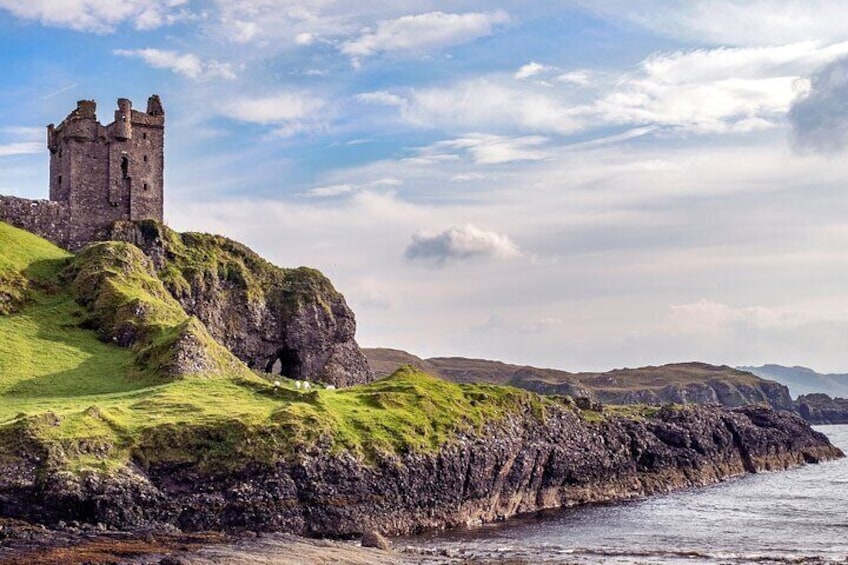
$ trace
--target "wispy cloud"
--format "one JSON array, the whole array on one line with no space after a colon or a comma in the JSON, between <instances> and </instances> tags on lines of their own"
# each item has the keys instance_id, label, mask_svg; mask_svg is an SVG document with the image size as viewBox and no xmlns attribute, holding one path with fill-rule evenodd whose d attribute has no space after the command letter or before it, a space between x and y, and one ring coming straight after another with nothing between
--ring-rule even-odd
<instances>
[{"instance_id":1,"label":"wispy cloud","mask_svg":"<svg viewBox=\"0 0 848 565\"><path fill-rule=\"evenodd\" d=\"M647 29L686 41L730 45L776 45L808 40L827 41L840 41L848 38L843 22L845 17L844 6L841 2L829 0L807 0L800 2L793 0L688 0L684 2L668 2L664 0L580 0L580 4L607 17L627 19Z\"/></svg>"},{"instance_id":2,"label":"wispy cloud","mask_svg":"<svg viewBox=\"0 0 848 565\"><path fill-rule=\"evenodd\" d=\"M0 144L0 157L5 156L41 153L45 147L43 143L35 142L16 142L14 143Z\"/></svg>"},{"instance_id":3,"label":"wispy cloud","mask_svg":"<svg viewBox=\"0 0 848 565\"><path fill-rule=\"evenodd\" d=\"M514 78L518 80L524 80L538 75L544 72L555 70L555 67L541 64L532 61L524 65L514 74Z\"/></svg>"},{"instance_id":4,"label":"wispy cloud","mask_svg":"<svg viewBox=\"0 0 848 565\"><path fill-rule=\"evenodd\" d=\"M497 133L536 132L566 135L614 126L632 127L655 126L688 133L744 133L777 127L784 123L786 113L797 95L799 82L815 68L848 54L848 42L826 46L811 41L783 46L722 48L654 53L626 72L590 73L580 70L558 74L554 83L513 79L534 77L554 69L537 63L529 63L512 76L493 74L437 87L374 91L359 95L360 101L398 108L398 115L409 124L424 127Z\"/></svg>"},{"instance_id":5,"label":"wispy cloud","mask_svg":"<svg viewBox=\"0 0 848 565\"><path fill-rule=\"evenodd\" d=\"M477 12L458 14L435 11L427 13L403 16L395 19L378 21L375 29L366 29L356 38L343 42L340 46L340 51L355 61L382 53L403 53L417 55L431 51L462 44L493 33L495 26L509 21L509 15L503 11L484 13Z\"/></svg>"},{"instance_id":6,"label":"wispy cloud","mask_svg":"<svg viewBox=\"0 0 848 565\"><path fill-rule=\"evenodd\" d=\"M382 91L376 91L357 94L355 98L357 101L368 104L372 104L388 106L402 106L407 102L404 98L396 94L380 90Z\"/></svg>"},{"instance_id":7,"label":"wispy cloud","mask_svg":"<svg viewBox=\"0 0 848 565\"><path fill-rule=\"evenodd\" d=\"M166 69L189 78L194 79L222 78L232 80L236 78L236 74L231 64L212 60L204 60L192 53L182 53L174 51L147 48L134 50L118 49L113 51L114 55L139 58L152 67Z\"/></svg>"},{"instance_id":8,"label":"wispy cloud","mask_svg":"<svg viewBox=\"0 0 848 565\"><path fill-rule=\"evenodd\" d=\"M289 136L311 130L317 130L325 127L327 115L324 110L327 104L325 100L309 92L301 91L286 91L263 97L245 97L237 98L221 108L222 114L230 119L262 125L271 126L275 134L282 136Z\"/></svg>"},{"instance_id":9,"label":"wispy cloud","mask_svg":"<svg viewBox=\"0 0 848 565\"><path fill-rule=\"evenodd\" d=\"M16 0L0 0L0 8L8 11L20 18L38 21L45 25L68 28L79 31L102 33L112 32L121 24L129 22L138 30L148 30L167 25L186 17L186 13L182 8L188 4L188 0L125 0L121 2L105 2L101 0L76 0L72 1L38 0L23 2Z\"/></svg>"},{"instance_id":10,"label":"wispy cloud","mask_svg":"<svg viewBox=\"0 0 848 565\"><path fill-rule=\"evenodd\" d=\"M338 184L336 185L331 185L313 188L304 193L308 197L313 197L318 198L339 196L351 193L355 187L350 184Z\"/></svg>"},{"instance_id":11,"label":"wispy cloud","mask_svg":"<svg viewBox=\"0 0 848 565\"><path fill-rule=\"evenodd\" d=\"M419 157L427 158L428 156L441 155L452 152L457 152L467 155L474 163L484 165L491 165L522 161L544 160L550 157L549 153L540 148L548 142L548 138L541 136L527 136L513 137L474 133L460 138L438 142L418 151Z\"/></svg>"}]
</instances>

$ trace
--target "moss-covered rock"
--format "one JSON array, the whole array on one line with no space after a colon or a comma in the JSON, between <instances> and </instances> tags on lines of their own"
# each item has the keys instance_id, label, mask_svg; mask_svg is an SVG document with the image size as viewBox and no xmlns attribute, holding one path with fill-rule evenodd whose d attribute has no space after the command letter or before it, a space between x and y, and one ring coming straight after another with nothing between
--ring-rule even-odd
<instances>
[{"instance_id":1,"label":"moss-covered rock","mask_svg":"<svg viewBox=\"0 0 848 565\"><path fill-rule=\"evenodd\" d=\"M84 324L96 329L102 339L135 350L138 372L158 378L174 378L192 375L210 376L248 374L249 370L228 351L213 339L200 321L188 315L156 275L151 259L135 246L122 242L102 242L87 246L73 260L62 274L77 302L87 309L89 318Z\"/></svg>"},{"instance_id":2,"label":"moss-covered rock","mask_svg":"<svg viewBox=\"0 0 848 565\"><path fill-rule=\"evenodd\" d=\"M158 275L170 293L188 313L200 319L213 337L253 369L278 373L293 379L305 379L341 386L370 382L374 377L355 340L355 317L342 296L318 270L308 268L282 269L268 262L245 246L221 236L193 233L180 234L154 221L117 223L113 229L112 238L133 243L149 256Z\"/></svg>"}]
</instances>

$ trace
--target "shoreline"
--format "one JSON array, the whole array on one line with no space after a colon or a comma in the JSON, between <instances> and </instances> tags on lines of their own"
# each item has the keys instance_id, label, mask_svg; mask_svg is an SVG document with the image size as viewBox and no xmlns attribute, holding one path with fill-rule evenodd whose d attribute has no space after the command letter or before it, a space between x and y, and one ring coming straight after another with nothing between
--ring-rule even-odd
<instances>
[{"instance_id":1,"label":"shoreline","mask_svg":"<svg viewBox=\"0 0 848 565\"><path fill-rule=\"evenodd\" d=\"M509 469L520 471L521 481L511 489L521 496L511 498L505 518L600 502L623 501L714 484L748 473L788 469L844 456L826 437L791 417L752 407L742 421L740 411L729 412L698 408L664 414L664 418L647 423L620 420L603 422L596 426L565 427L569 431L604 433L608 444L610 439L654 438L652 443L641 443L646 453L666 456L663 462L641 470L633 464L640 460L624 458L622 467L606 466L607 475L599 474L602 469L585 460L580 467L582 480L576 484L556 483L541 484L530 480L534 475L531 469L551 469L547 462L566 459L534 457L532 466L511 458ZM56 530L21 520L0 518L0 565L65 565L73 563L147 565L262 565L312 564L421 563L430 565L483 563L461 550L404 547L402 537L393 551L364 548L353 542L302 537L291 533L256 533L260 528L244 528L227 534L209 528L192 534L168 525L130 530L99 522L62 524ZM711 422L713 430L724 430L729 435L721 450L718 444L704 454L694 448L707 445L708 436L689 437L704 422ZM503 486L498 489L484 488L480 499L466 499L474 508L465 508L464 516L477 514L472 510L494 493L503 493ZM582 452L576 445L555 455L598 453L598 440L593 438L582 445L593 449ZM363 515L374 516L379 507L360 506L359 534L370 529L362 520ZM530 505L518 504L531 492L543 498ZM403 515L401 509L394 510L408 527L415 515ZM547 435L543 444L552 450L558 447ZM337 539L353 537L337 526ZM327 512L348 508L338 505L322 507ZM483 477L498 476L493 465ZM787 432L798 429L805 433L799 438ZM506 558L505 563L522 563L521 559ZM527 449L518 446L513 453L521 455ZM311 508L320 510L319 497ZM568 497L548 496L566 492ZM695 447L682 447L683 440ZM450 484L444 476L438 483ZM522 507L534 510L521 512Z\"/></svg>"},{"instance_id":2,"label":"shoreline","mask_svg":"<svg viewBox=\"0 0 848 565\"><path fill-rule=\"evenodd\" d=\"M177 534L157 532L81 532L65 530L50 530L42 526L0 519L0 565L69 565L85 563L89 565L232 565L299 565L304 564L373 565L450 565L469 562L460 556L449 556L447 552L401 547L386 550L362 547L358 542L307 538L285 533L248 533L237 536L230 536L216 532L205 532L193 534Z\"/></svg>"}]
</instances>

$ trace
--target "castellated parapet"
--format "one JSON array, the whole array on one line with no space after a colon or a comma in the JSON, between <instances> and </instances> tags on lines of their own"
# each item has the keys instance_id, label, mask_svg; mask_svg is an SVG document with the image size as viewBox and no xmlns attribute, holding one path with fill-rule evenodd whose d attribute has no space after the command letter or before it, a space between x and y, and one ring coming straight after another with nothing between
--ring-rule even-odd
<instances>
[{"instance_id":1,"label":"castellated parapet","mask_svg":"<svg viewBox=\"0 0 848 565\"><path fill-rule=\"evenodd\" d=\"M152 219L163 222L164 112L159 96L153 95L148 99L147 112L133 111L131 101L123 98L118 100L113 122L105 126L100 124L96 116L96 103L92 100L82 100L60 125L47 125L47 145L50 152L49 201L28 200L14 197L0 196L0 220L38 234L69 250L76 250L88 243L106 238L115 221Z\"/></svg>"}]
</instances>

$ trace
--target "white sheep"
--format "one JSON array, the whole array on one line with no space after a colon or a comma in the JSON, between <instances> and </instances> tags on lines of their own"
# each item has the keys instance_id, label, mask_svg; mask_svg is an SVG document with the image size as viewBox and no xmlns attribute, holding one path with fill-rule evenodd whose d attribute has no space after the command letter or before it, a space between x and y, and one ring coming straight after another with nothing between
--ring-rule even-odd
<instances>
[{"instance_id":1,"label":"white sheep","mask_svg":"<svg viewBox=\"0 0 848 565\"><path fill-rule=\"evenodd\" d=\"M273 384L274 388L279 388L281 386L281 382L279 380L275 380Z\"/></svg>"},{"instance_id":2,"label":"white sheep","mask_svg":"<svg viewBox=\"0 0 848 565\"><path fill-rule=\"evenodd\" d=\"M327 385L326 388L326 390L336 390L336 387L333 385Z\"/></svg>"},{"instance_id":3,"label":"white sheep","mask_svg":"<svg viewBox=\"0 0 848 565\"><path fill-rule=\"evenodd\" d=\"M303 385L304 390L308 390L307 391L311 389L311 385L308 381L304 381L303 384Z\"/></svg>"},{"instance_id":4,"label":"white sheep","mask_svg":"<svg viewBox=\"0 0 848 565\"><path fill-rule=\"evenodd\" d=\"M301 390L303 384L301 381L297 380L296 382L295 380L295 386L297 390Z\"/></svg>"}]
</instances>

